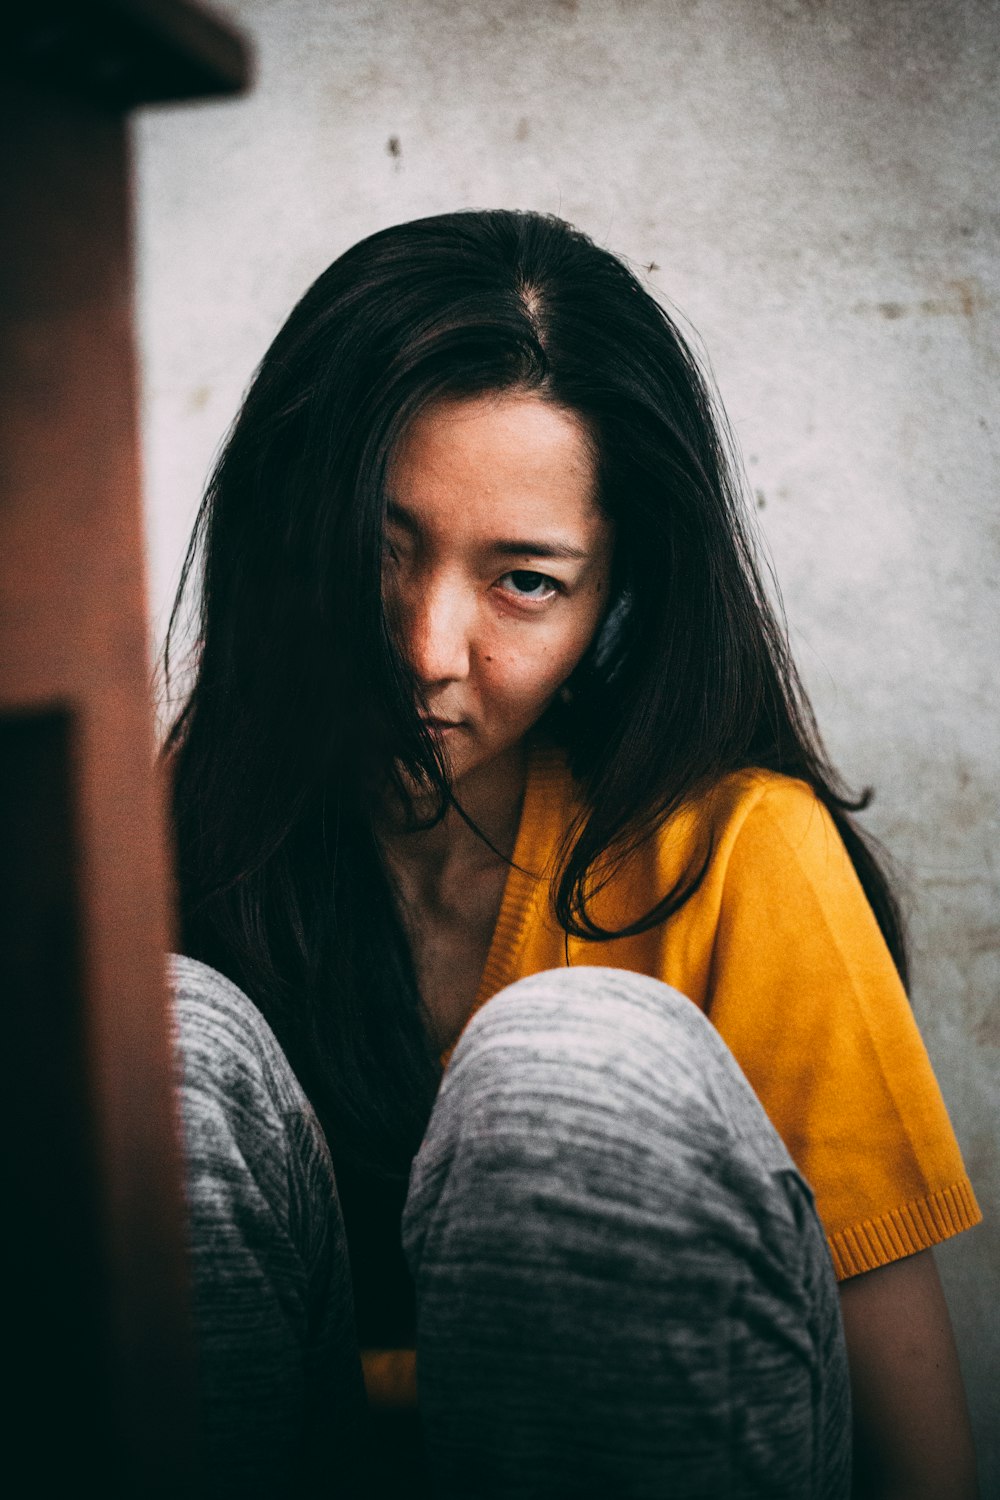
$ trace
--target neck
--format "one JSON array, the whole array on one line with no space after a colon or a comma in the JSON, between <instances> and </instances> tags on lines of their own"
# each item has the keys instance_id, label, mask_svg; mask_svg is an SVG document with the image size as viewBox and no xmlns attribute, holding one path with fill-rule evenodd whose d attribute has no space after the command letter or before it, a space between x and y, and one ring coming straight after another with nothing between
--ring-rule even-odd
<instances>
[{"instance_id":1,"label":"neck","mask_svg":"<svg viewBox=\"0 0 1000 1500\"><path fill-rule=\"evenodd\" d=\"M454 793L465 814L506 861L512 856L516 839L526 776L527 754L523 741L488 764L469 773L455 784ZM454 807L449 807L442 821L430 829L413 831L403 828L390 817L383 828L382 843L393 861L421 867L425 872L443 874L457 865L495 863L497 857L481 837L477 836ZM416 812L423 811L418 802Z\"/></svg>"}]
</instances>

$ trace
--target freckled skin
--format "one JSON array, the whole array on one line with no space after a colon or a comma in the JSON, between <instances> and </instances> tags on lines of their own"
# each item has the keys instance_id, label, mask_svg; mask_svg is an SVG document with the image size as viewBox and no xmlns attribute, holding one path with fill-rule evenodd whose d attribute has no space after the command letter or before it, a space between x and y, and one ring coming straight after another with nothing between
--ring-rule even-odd
<instances>
[{"instance_id":1,"label":"freckled skin","mask_svg":"<svg viewBox=\"0 0 1000 1500\"><path fill-rule=\"evenodd\" d=\"M584 655L607 608L613 540L611 524L597 506L594 456L585 424L574 414L529 394L495 394L437 404L419 416L408 430L392 463L384 588L429 715L454 725L439 731L456 785L473 772L487 772L520 744ZM547 556L553 547L579 556Z\"/></svg>"}]
</instances>

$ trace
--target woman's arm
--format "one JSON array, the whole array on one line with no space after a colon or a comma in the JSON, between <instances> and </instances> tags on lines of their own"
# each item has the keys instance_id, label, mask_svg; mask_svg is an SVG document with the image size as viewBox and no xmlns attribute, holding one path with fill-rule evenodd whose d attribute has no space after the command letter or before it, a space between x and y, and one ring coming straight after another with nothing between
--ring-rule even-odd
<instances>
[{"instance_id":1,"label":"woman's arm","mask_svg":"<svg viewBox=\"0 0 1000 1500\"><path fill-rule=\"evenodd\" d=\"M857 1500L974 1500L978 1493L972 1436L953 1333L933 1254L930 1249L841 1283L840 1296L850 1369L855 1433L855 1473L853 1493Z\"/></svg>"}]
</instances>

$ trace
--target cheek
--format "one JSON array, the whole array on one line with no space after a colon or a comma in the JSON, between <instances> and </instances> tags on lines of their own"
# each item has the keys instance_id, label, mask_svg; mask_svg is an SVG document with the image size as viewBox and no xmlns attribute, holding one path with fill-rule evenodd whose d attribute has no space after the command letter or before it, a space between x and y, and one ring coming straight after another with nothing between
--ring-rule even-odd
<instances>
[{"instance_id":1,"label":"cheek","mask_svg":"<svg viewBox=\"0 0 1000 1500\"><path fill-rule=\"evenodd\" d=\"M568 677L589 644L590 633L576 633L570 639L561 634L558 639L507 650L497 649L483 659L482 685L491 699L506 702L512 712L530 712L545 705Z\"/></svg>"},{"instance_id":2,"label":"cheek","mask_svg":"<svg viewBox=\"0 0 1000 1500\"><path fill-rule=\"evenodd\" d=\"M556 685L562 683L571 673L585 654L597 631L603 610L604 589L599 583L589 597L580 599L575 611L560 622L560 627L546 644L545 659L545 668L556 680Z\"/></svg>"}]
</instances>

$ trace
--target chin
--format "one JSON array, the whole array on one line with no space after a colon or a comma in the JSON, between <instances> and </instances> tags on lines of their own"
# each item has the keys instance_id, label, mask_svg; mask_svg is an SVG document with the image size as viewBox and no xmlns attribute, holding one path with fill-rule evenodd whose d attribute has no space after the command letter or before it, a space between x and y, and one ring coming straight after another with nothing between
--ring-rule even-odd
<instances>
[{"instance_id":1,"label":"chin","mask_svg":"<svg viewBox=\"0 0 1000 1500\"><path fill-rule=\"evenodd\" d=\"M524 740L524 735L496 746L482 747L465 746L465 754L461 754L461 747L455 746L455 752L449 755L446 748L445 759L451 779L455 785L471 775L488 770L492 766L500 764L513 754L518 751Z\"/></svg>"}]
</instances>

